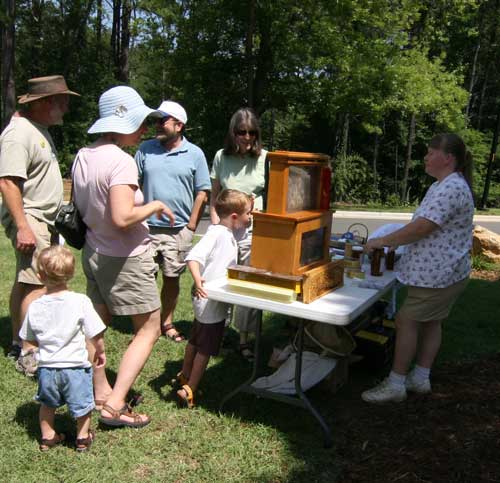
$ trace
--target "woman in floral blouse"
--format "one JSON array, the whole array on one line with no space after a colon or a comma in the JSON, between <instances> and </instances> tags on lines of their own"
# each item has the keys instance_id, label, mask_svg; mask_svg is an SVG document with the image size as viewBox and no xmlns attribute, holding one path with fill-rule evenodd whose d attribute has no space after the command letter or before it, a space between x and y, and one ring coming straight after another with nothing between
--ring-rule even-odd
<instances>
[{"instance_id":1,"label":"woman in floral blouse","mask_svg":"<svg viewBox=\"0 0 500 483\"><path fill-rule=\"evenodd\" d=\"M362 399L368 402L399 402L406 399L408 391L424 394L431 393L430 370L441 345L441 324L448 316L454 302L466 287L470 272L470 252L472 245L472 228L474 207L471 183L472 159L461 138L455 134L436 135L430 142L425 160L425 172L435 179L415 213L411 222L389 235L370 240L367 244L367 251L384 247L394 249L400 245L406 245L406 249L398 265L398 280L408 286L408 295L396 318L396 346L392 369L388 377L377 386L362 393ZM407 376L409 367L415 357L416 365Z\"/></svg>"}]
</instances>

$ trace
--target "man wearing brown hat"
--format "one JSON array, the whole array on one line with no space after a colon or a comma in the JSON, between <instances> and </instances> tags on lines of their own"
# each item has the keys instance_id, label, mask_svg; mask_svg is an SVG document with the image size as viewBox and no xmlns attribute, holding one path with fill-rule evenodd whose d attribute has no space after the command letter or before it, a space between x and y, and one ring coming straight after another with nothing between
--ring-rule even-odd
<instances>
[{"instance_id":1,"label":"man wearing brown hat","mask_svg":"<svg viewBox=\"0 0 500 483\"><path fill-rule=\"evenodd\" d=\"M28 83L28 93L19 97L18 101L24 108L13 115L9 123L0 136L0 188L3 198L1 210L1 222L14 247L16 255L16 274L10 297L10 309L12 325L12 349L8 355L17 359L21 354L21 345L18 333L29 304L44 293L45 289L37 275L36 264L36 255L42 249L57 242L58 237L53 227L55 217L62 203L63 195L63 185L54 144L47 128L53 125L62 124L64 114L68 111L69 95L80 95L69 90L63 76L49 76L30 79ZM28 356L24 356L27 347L23 347L23 358L19 359L17 367L26 368L25 373L30 376L36 369L36 365L31 351L31 362Z\"/></svg>"}]
</instances>

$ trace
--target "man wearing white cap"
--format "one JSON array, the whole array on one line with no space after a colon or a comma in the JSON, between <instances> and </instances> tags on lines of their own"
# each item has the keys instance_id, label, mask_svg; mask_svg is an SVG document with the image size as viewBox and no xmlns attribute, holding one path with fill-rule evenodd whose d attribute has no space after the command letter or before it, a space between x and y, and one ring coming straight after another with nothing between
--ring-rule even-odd
<instances>
[{"instance_id":1,"label":"man wearing white cap","mask_svg":"<svg viewBox=\"0 0 500 483\"><path fill-rule=\"evenodd\" d=\"M181 105L172 101L163 101L157 109L165 115L157 123L157 135L155 139L147 141L141 144L135 156L139 172L140 183L146 203L152 200L159 200L168 205L175 215L175 223L173 227L153 216L148 219L154 252L163 274L163 281L161 293L162 309L162 331L167 337L176 342L182 342L184 338L173 325L173 315L179 293L179 278L186 266L184 259L191 247L194 234L206 203L211 186L208 168L205 156L201 149L187 140L184 135L184 129L187 122L187 113Z\"/></svg>"},{"instance_id":2,"label":"man wearing white cap","mask_svg":"<svg viewBox=\"0 0 500 483\"><path fill-rule=\"evenodd\" d=\"M17 359L22 351L18 335L21 323L31 302L42 295L45 289L37 275L36 266L36 256L40 250L57 242L58 237L53 227L54 221L63 199L63 183L56 155L56 149L47 127L62 124L64 114L68 111L69 95L80 95L69 90L63 76L56 75L29 79L28 84L28 93L19 97L18 102L26 108L15 113L0 137L0 188L3 198L1 221L7 235L11 239L16 255L16 273L10 299L10 308L12 324L12 348L8 356ZM34 375L35 367L27 356L25 363L16 366L28 375Z\"/></svg>"}]
</instances>

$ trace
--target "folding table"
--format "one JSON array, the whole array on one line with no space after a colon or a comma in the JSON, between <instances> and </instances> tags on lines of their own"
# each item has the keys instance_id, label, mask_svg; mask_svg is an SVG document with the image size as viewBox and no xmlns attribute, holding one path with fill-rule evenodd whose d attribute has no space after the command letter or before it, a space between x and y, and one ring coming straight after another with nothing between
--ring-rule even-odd
<instances>
[{"instance_id":1,"label":"folding table","mask_svg":"<svg viewBox=\"0 0 500 483\"><path fill-rule=\"evenodd\" d=\"M292 303L284 303L237 293L230 290L227 279L223 278L206 283L205 287L207 291L209 299L263 310L290 316L299 319L295 374L295 386L298 397L289 396L262 389L253 388L252 384L257 377L260 355L261 319L256 328L255 355L251 377L223 398L220 407L221 412L226 402L238 393L246 393L265 398L277 400L282 402L307 409L316 419L323 430L325 447L330 447L333 443L330 429L319 412L313 406L301 388L300 379L302 360L304 328L304 319L329 324L343 326L347 325L385 295L391 292L391 309L394 313L397 280L394 272L387 271L380 277L374 277L367 275L364 280L345 278L343 287L327 294L311 303L307 304L296 301ZM364 288L359 286L372 284L373 288Z\"/></svg>"}]
</instances>

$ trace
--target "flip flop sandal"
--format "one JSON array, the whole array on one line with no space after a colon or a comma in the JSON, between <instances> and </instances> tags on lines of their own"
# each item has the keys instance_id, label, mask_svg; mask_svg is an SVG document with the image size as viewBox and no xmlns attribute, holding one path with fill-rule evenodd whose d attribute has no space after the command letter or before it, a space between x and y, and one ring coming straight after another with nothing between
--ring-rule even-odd
<instances>
[{"instance_id":1,"label":"flip flop sandal","mask_svg":"<svg viewBox=\"0 0 500 483\"><path fill-rule=\"evenodd\" d=\"M57 432L52 439L46 439L42 438L39 447L40 451L44 452L48 451L57 445L60 444L65 441L66 438L64 433L57 434Z\"/></svg>"},{"instance_id":2,"label":"flip flop sandal","mask_svg":"<svg viewBox=\"0 0 500 483\"><path fill-rule=\"evenodd\" d=\"M93 430L89 430L87 438L77 438L76 441L76 451L79 452L87 452L95 439L95 433Z\"/></svg>"},{"instance_id":3,"label":"flip flop sandal","mask_svg":"<svg viewBox=\"0 0 500 483\"><path fill-rule=\"evenodd\" d=\"M186 340L185 336L178 331L177 330L173 324L167 324L163 326L162 327L162 332L164 336L173 341L177 343L180 343L185 341ZM171 329L175 330L175 334L171 335L168 334L168 331L173 330Z\"/></svg>"},{"instance_id":4,"label":"flip flop sandal","mask_svg":"<svg viewBox=\"0 0 500 483\"><path fill-rule=\"evenodd\" d=\"M182 388L177 391L178 403L179 407L186 407L191 410L195 405L193 391L189 385L185 384Z\"/></svg>"},{"instance_id":5,"label":"flip flop sandal","mask_svg":"<svg viewBox=\"0 0 500 483\"><path fill-rule=\"evenodd\" d=\"M141 428L145 426L151 422L151 418L147 417L144 421L139 414L132 411L130 407L126 403L119 411L106 404L104 404L102 409L108 412L113 416L109 417L101 416L100 415L99 422L105 425L113 427L126 427ZM133 421L126 421L121 419L122 415L133 418Z\"/></svg>"}]
</instances>

